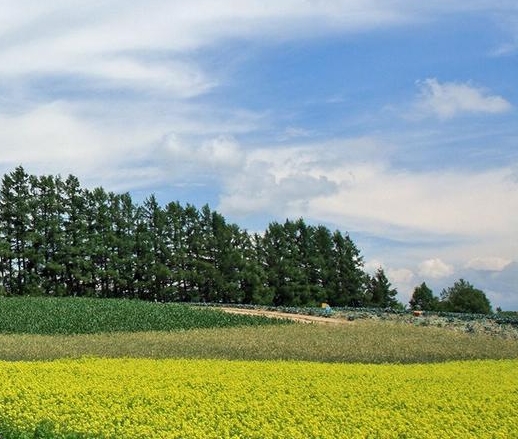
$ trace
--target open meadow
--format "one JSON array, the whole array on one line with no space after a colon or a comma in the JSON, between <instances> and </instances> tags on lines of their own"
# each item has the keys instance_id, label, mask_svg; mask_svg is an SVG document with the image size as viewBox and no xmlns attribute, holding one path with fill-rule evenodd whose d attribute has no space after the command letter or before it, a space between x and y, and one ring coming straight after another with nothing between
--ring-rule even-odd
<instances>
[{"instance_id":1,"label":"open meadow","mask_svg":"<svg viewBox=\"0 0 518 439\"><path fill-rule=\"evenodd\" d=\"M0 435L1 439L64 438L405 438L509 438L518 437L515 426L518 403L518 337L425 325L419 320L345 319L338 324L294 323L288 320L226 313L221 310L183 305L111 300L73 299L0 298Z\"/></svg>"}]
</instances>

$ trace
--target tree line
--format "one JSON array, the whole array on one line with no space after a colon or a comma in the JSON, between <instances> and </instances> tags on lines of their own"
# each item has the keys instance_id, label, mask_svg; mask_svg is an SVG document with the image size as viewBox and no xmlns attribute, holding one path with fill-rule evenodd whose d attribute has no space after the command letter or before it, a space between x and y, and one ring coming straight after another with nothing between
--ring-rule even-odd
<instances>
[{"instance_id":1,"label":"tree line","mask_svg":"<svg viewBox=\"0 0 518 439\"><path fill-rule=\"evenodd\" d=\"M363 258L350 236L337 230L333 232L323 225L307 225L303 219L271 222L263 233L251 233L227 222L223 216L206 205L200 209L173 201L162 207L152 194L140 204L134 203L129 193L116 194L99 187L92 189L83 188L76 176L30 175L20 166L3 176L0 189L0 295L17 295L80 296L190 302L213 302L293 306L311 306L326 302L332 306L403 308L396 299L397 291L391 285L381 266L373 276L365 272ZM435 299L425 284L417 288L410 304L413 308L438 309L453 301Z\"/></svg>"},{"instance_id":2,"label":"tree line","mask_svg":"<svg viewBox=\"0 0 518 439\"><path fill-rule=\"evenodd\" d=\"M419 286L415 288L411 299L409 303L411 308L416 310L433 311L458 312L464 312L484 314L488 314L492 312L491 304L483 291L476 288L464 279L459 279L453 286L443 289L439 297L436 297L431 289L424 282Z\"/></svg>"},{"instance_id":3,"label":"tree line","mask_svg":"<svg viewBox=\"0 0 518 439\"><path fill-rule=\"evenodd\" d=\"M90 189L83 188L76 176L30 175L21 166L3 176L0 191L0 292L5 295L28 295L113 297L168 301L267 304L289 306L306 306L326 302L333 306L396 306L396 290L392 288L381 267L373 277L363 271L363 257L349 235L323 227L308 225L301 219L282 223L272 222L262 234L252 234L234 224L229 224L222 215L212 210L206 205L199 209L192 205L173 202L161 207L153 194L139 205L133 202L130 195L107 192L101 187Z\"/></svg>"}]
</instances>

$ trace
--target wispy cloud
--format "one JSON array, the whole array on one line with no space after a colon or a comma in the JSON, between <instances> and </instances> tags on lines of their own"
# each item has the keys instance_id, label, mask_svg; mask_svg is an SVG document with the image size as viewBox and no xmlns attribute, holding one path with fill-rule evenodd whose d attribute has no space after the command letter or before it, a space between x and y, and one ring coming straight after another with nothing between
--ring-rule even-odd
<instances>
[{"instance_id":1,"label":"wispy cloud","mask_svg":"<svg viewBox=\"0 0 518 439\"><path fill-rule=\"evenodd\" d=\"M161 0L141 1L129 1L115 0L108 3L69 1L54 2L50 5L33 0L21 0L1 7L0 78L19 77L26 75L72 75L94 83L112 87L131 86L168 91L180 96L191 96L201 94L219 82L217 78L202 69L191 55L186 59L181 56L195 49L213 46L226 40L259 38L273 42L336 33L362 32L386 26L396 26L451 12L451 6L439 1L418 8L410 1L385 2L378 0L309 1L287 0L281 2L253 0L237 4L230 0L200 0L169 2ZM486 1L453 9L455 10L476 10L496 7ZM506 11L509 6L503 5L499 8Z\"/></svg>"},{"instance_id":2,"label":"wispy cloud","mask_svg":"<svg viewBox=\"0 0 518 439\"><path fill-rule=\"evenodd\" d=\"M515 6L514 13L502 14L501 13L499 21L500 27L504 32L503 41L493 49L490 53L491 56L499 57L504 56L513 56L518 50L518 7Z\"/></svg>"},{"instance_id":3,"label":"wispy cloud","mask_svg":"<svg viewBox=\"0 0 518 439\"><path fill-rule=\"evenodd\" d=\"M507 100L500 96L496 95L492 95L486 90L482 88L474 86L468 83L460 83L450 82L440 83L436 78L431 78L418 82L419 94L416 107L422 115L431 115L439 117L441 119L450 119L455 117L464 113L502 113L510 110L512 106Z\"/></svg>"},{"instance_id":4,"label":"wispy cloud","mask_svg":"<svg viewBox=\"0 0 518 439\"><path fill-rule=\"evenodd\" d=\"M278 138L278 140L283 141L285 141L300 138L304 138L311 137L314 133L310 130L301 127L287 126L284 131Z\"/></svg>"},{"instance_id":5,"label":"wispy cloud","mask_svg":"<svg viewBox=\"0 0 518 439\"><path fill-rule=\"evenodd\" d=\"M466 268L477 270L489 271L498 272L504 270L512 261L508 259L500 257L491 256L489 257L479 257L472 259L466 264Z\"/></svg>"},{"instance_id":6,"label":"wispy cloud","mask_svg":"<svg viewBox=\"0 0 518 439\"><path fill-rule=\"evenodd\" d=\"M0 46L0 77L7 78L40 75L72 75L97 87L137 87L169 91L181 97L188 97L202 93L217 83L217 79L203 70L190 56L186 60L183 55L194 49L207 47L228 39L250 39L258 36L273 40L298 38L303 28L306 35L340 31L353 31L397 22L400 14L397 10L376 3L369 5L354 1L338 2L312 2L292 0L277 2L253 0L238 4L230 0L214 2L205 0L171 2L156 0L146 2L117 0L107 3L59 2L43 6L41 2L30 0L21 0L14 5L2 7L2 42Z\"/></svg>"}]
</instances>

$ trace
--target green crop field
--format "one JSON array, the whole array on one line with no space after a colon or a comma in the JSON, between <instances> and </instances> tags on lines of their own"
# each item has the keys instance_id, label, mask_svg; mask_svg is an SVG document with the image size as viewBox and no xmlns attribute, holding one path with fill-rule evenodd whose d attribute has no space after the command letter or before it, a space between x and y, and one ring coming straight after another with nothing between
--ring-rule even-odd
<instances>
[{"instance_id":1,"label":"green crop field","mask_svg":"<svg viewBox=\"0 0 518 439\"><path fill-rule=\"evenodd\" d=\"M219 310L210 308L197 309L191 306L174 303L157 303L134 300L106 299L73 298L13 297L11 298L0 298L0 333L21 334L74 334L120 332L163 331L175 331L199 328L209 328L276 324L278 320L255 316L226 314Z\"/></svg>"},{"instance_id":2,"label":"green crop field","mask_svg":"<svg viewBox=\"0 0 518 439\"><path fill-rule=\"evenodd\" d=\"M1 298L0 309L0 439L145 438L423 438L513 438L516 409L518 405L518 383L515 371L518 366L518 338L512 332L478 331L439 326L408 318L343 320L340 324L305 324L245 315L232 315L216 309L186 305L151 303L123 300L16 298Z\"/></svg>"}]
</instances>

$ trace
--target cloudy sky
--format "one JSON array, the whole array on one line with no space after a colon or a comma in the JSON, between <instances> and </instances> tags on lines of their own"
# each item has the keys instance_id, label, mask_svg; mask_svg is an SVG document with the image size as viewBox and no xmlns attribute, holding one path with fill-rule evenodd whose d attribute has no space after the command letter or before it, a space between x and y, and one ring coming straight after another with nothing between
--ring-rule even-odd
<instances>
[{"instance_id":1,"label":"cloudy sky","mask_svg":"<svg viewBox=\"0 0 518 439\"><path fill-rule=\"evenodd\" d=\"M0 1L0 173L9 172L21 163L30 174L76 174L84 186L131 193L138 203L153 192L163 204L175 200L200 206L206 203L249 231L263 231L271 221L303 217L309 222L348 232L361 250L369 271L382 266L406 303L414 287L424 281L437 293L462 277L486 292L494 307L518 310L518 6L516 0L427 1L399 0L144 0L50 0Z\"/></svg>"}]
</instances>

